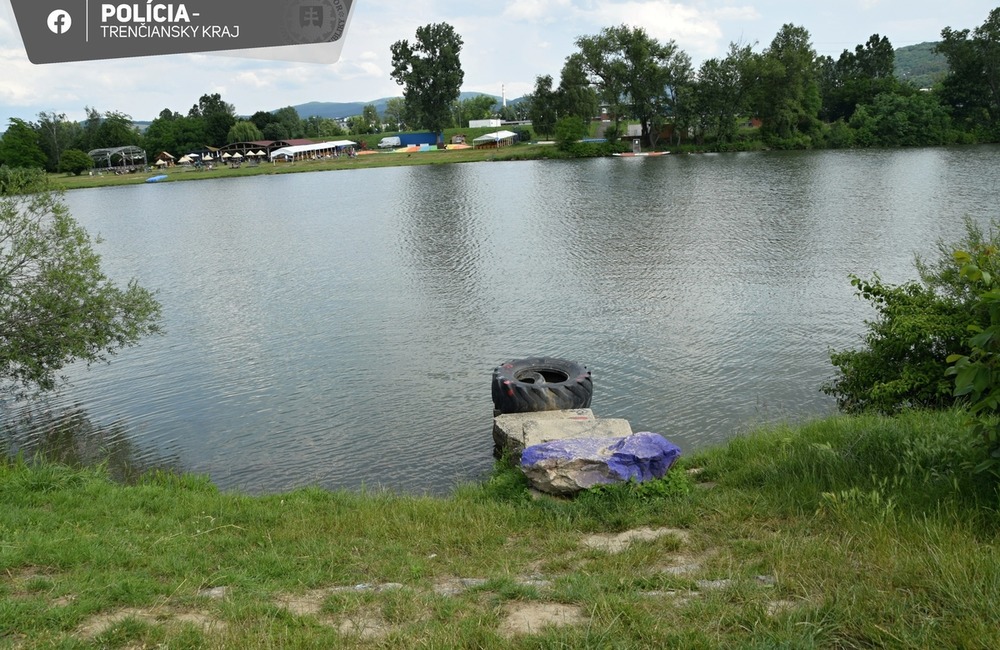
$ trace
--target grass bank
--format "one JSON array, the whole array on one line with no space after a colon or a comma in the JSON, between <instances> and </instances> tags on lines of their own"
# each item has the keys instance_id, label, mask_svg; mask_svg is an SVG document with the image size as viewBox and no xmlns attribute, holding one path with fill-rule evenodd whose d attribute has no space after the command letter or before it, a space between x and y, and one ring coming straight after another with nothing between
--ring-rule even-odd
<instances>
[{"instance_id":1,"label":"grass bank","mask_svg":"<svg viewBox=\"0 0 1000 650\"><path fill-rule=\"evenodd\" d=\"M1000 563L996 483L962 468L970 458L960 413L914 414L894 418L840 417L796 427L774 426L688 458L662 482L586 494L572 501L532 500L517 472L499 471L484 484L461 487L449 498L305 490L259 498L220 492L204 479L155 473L130 486L114 485L102 471L0 462L0 647L23 648L363 648L607 648L875 648L990 648L1000 646Z\"/></svg>"},{"instance_id":2,"label":"grass bank","mask_svg":"<svg viewBox=\"0 0 1000 650\"><path fill-rule=\"evenodd\" d=\"M222 165L210 170L206 168L198 169L188 166L179 166L148 172L118 175L106 172L77 176L62 174L49 174L50 180L55 188L68 189L141 184L154 175L166 174L167 178L163 182L171 182L293 173L440 164L546 159L575 157L561 152L553 144L519 144L498 149L469 149L420 152L373 152L352 157L342 156L338 158L280 163L263 162L258 165L243 164L238 169Z\"/></svg>"}]
</instances>

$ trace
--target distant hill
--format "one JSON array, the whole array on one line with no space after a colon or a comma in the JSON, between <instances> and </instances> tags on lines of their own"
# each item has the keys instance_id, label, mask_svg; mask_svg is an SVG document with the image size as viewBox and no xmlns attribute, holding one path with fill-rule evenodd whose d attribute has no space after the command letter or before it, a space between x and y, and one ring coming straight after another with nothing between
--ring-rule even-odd
<instances>
[{"instance_id":1,"label":"distant hill","mask_svg":"<svg viewBox=\"0 0 1000 650\"><path fill-rule=\"evenodd\" d=\"M895 73L898 78L909 81L920 88L931 87L948 73L947 61L944 56L932 51L938 42L927 42L895 49ZM341 119L361 114L365 105L374 104L379 114L383 114L390 96L362 102L323 102L315 101L293 106L302 119L314 116L326 118ZM484 94L491 97L498 103L503 99L499 96L474 92L461 92L459 99L464 100ZM524 100L522 97L507 100L508 105L515 105Z\"/></svg>"},{"instance_id":2,"label":"distant hill","mask_svg":"<svg viewBox=\"0 0 1000 650\"><path fill-rule=\"evenodd\" d=\"M380 115L384 113L389 97L362 102L311 102L293 106L299 114L300 118L305 119L312 116L337 119L345 118L361 114L365 105L373 104ZM459 97L460 101L481 95L486 95L493 98L499 103L503 98L484 93L470 92L462 92ZM508 100L508 104L516 103L520 98L516 100Z\"/></svg>"},{"instance_id":3,"label":"distant hill","mask_svg":"<svg viewBox=\"0 0 1000 650\"><path fill-rule=\"evenodd\" d=\"M933 48L937 46L939 42L927 42L895 49L895 73L897 78L908 81L920 88L929 88L944 78L949 70L946 58L942 55L934 52Z\"/></svg>"},{"instance_id":4,"label":"distant hill","mask_svg":"<svg viewBox=\"0 0 1000 650\"><path fill-rule=\"evenodd\" d=\"M325 118L340 119L361 114L365 105L374 104L381 115L384 111L388 97L367 102L349 102L345 103L333 102L319 102L315 101L293 106L302 119L314 116Z\"/></svg>"}]
</instances>

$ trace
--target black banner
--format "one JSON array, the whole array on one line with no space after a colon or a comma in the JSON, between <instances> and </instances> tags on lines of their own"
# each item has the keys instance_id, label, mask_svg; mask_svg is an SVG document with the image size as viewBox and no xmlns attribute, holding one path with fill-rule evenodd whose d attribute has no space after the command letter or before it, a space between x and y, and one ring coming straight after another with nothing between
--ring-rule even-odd
<instances>
[{"instance_id":1,"label":"black banner","mask_svg":"<svg viewBox=\"0 0 1000 650\"><path fill-rule=\"evenodd\" d=\"M10 0L29 60L36 64L184 53L250 49L295 45L342 44L354 0L189 0L182 2L151 0L143 2L110 2L98 0ZM339 55L340 47L329 49L334 62Z\"/></svg>"}]
</instances>

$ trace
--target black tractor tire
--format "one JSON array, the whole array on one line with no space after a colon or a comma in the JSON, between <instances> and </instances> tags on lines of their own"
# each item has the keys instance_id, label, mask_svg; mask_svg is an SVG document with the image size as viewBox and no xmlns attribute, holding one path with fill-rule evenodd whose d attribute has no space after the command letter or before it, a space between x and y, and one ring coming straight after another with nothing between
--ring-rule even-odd
<instances>
[{"instance_id":1,"label":"black tractor tire","mask_svg":"<svg viewBox=\"0 0 1000 650\"><path fill-rule=\"evenodd\" d=\"M543 357L535 357L510 361L494 368L492 382L492 397L496 412L500 414L590 408L593 391L591 372L583 365L572 361Z\"/></svg>"}]
</instances>

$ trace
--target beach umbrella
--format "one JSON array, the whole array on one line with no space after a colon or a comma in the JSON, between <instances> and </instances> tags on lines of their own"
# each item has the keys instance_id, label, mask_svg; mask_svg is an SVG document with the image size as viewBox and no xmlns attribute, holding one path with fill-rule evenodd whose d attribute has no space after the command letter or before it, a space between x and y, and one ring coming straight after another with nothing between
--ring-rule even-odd
<instances>
[{"instance_id":1,"label":"beach umbrella","mask_svg":"<svg viewBox=\"0 0 1000 650\"><path fill-rule=\"evenodd\" d=\"M196 153L189 153L188 155L189 159L192 159L200 157L200 155Z\"/></svg>"},{"instance_id":2,"label":"beach umbrella","mask_svg":"<svg viewBox=\"0 0 1000 650\"><path fill-rule=\"evenodd\" d=\"M187 155L181 157L178 161L180 163L189 163L191 162L191 158Z\"/></svg>"},{"instance_id":3,"label":"beach umbrella","mask_svg":"<svg viewBox=\"0 0 1000 650\"><path fill-rule=\"evenodd\" d=\"M203 157L203 160L213 160L213 158L211 154L208 154Z\"/></svg>"},{"instance_id":4,"label":"beach umbrella","mask_svg":"<svg viewBox=\"0 0 1000 650\"><path fill-rule=\"evenodd\" d=\"M160 166L164 166L168 164L167 161L161 159L156 161L155 165Z\"/></svg>"},{"instance_id":5,"label":"beach umbrella","mask_svg":"<svg viewBox=\"0 0 1000 650\"><path fill-rule=\"evenodd\" d=\"M221 155L222 158L225 159L231 158L232 157L228 152Z\"/></svg>"},{"instance_id":6,"label":"beach umbrella","mask_svg":"<svg viewBox=\"0 0 1000 650\"><path fill-rule=\"evenodd\" d=\"M237 159L241 159L243 156L238 152L231 156L231 158Z\"/></svg>"},{"instance_id":7,"label":"beach umbrella","mask_svg":"<svg viewBox=\"0 0 1000 650\"><path fill-rule=\"evenodd\" d=\"M256 155L259 157L265 157L267 154L262 150L260 150L256 152Z\"/></svg>"}]
</instances>

